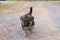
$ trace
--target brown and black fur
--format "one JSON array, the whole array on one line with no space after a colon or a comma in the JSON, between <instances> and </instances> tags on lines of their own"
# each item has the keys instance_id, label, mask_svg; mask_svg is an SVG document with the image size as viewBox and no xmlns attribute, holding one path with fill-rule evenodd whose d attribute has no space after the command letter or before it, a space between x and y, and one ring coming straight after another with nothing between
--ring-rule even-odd
<instances>
[{"instance_id":1,"label":"brown and black fur","mask_svg":"<svg viewBox=\"0 0 60 40\"><path fill-rule=\"evenodd\" d=\"M34 17L32 15L32 6L30 9L30 12L20 17L22 28L24 32L25 37L28 36L28 33L31 33L33 29L35 24L34 21Z\"/></svg>"}]
</instances>

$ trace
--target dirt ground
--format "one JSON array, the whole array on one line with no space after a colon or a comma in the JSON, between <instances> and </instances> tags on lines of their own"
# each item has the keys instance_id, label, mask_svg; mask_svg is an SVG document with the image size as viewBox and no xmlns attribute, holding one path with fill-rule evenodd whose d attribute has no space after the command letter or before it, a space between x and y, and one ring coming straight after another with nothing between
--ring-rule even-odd
<instances>
[{"instance_id":1,"label":"dirt ground","mask_svg":"<svg viewBox=\"0 0 60 40\"><path fill-rule=\"evenodd\" d=\"M57 4L53 3L55 4L44 2L32 2L34 1L30 2L26 2L20 1L22 2L18 2L14 1L14 2L9 1L11 2L5 1L7 2L0 2L0 40L60 40L60 4ZM21 27L21 26L20 22L21 24L20 17L21 16L27 13L28 13L31 6L33 7L33 14L31 15L33 15L35 19L34 22L35 20L35 25L32 33L29 37L25 38L24 39L23 31Z\"/></svg>"}]
</instances>

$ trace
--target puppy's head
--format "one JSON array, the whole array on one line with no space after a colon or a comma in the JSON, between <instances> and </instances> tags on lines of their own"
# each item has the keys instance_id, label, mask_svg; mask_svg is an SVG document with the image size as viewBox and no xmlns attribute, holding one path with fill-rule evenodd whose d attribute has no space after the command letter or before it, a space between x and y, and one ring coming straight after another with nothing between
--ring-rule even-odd
<instances>
[{"instance_id":1,"label":"puppy's head","mask_svg":"<svg viewBox=\"0 0 60 40\"><path fill-rule=\"evenodd\" d=\"M24 26L28 26L30 23L30 22L34 20L34 17L30 15L25 15L21 17L20 18L20 19L22 22Z\"/></svg>"}]
</instances>

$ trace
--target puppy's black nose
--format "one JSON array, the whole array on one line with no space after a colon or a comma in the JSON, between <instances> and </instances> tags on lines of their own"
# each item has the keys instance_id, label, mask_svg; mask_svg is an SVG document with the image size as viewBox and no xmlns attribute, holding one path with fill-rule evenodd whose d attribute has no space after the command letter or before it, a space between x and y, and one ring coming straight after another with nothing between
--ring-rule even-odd
<instances>
[{"instance_id":1,"label":"puppy's black nose","mask_svg":"<svg viewBox=\"0 0 60 40\"><path fill-rule=\"evenodd\" d=\"M24 22L22 25L26 27L29 26L30 22Z\"/></svg>"}]
</instances>

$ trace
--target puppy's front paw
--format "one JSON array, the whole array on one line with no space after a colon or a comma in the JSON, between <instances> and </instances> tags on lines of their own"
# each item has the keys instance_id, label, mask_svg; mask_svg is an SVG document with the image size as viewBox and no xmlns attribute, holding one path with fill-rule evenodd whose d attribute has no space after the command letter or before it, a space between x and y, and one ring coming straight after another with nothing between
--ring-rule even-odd
<instances>
[{"instance_id":1,"label":"puppy's front paw","mask_svg":"<svg viewBox=\"0 0 60 40\"><path fill-rule=\"evenodd\" d=\"M24 36L25 38L28 37L28 33L26 32L24 32Z\"/></svg>"}]
</instances>

